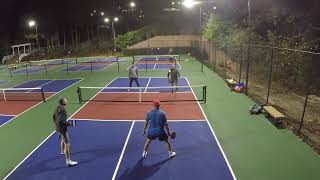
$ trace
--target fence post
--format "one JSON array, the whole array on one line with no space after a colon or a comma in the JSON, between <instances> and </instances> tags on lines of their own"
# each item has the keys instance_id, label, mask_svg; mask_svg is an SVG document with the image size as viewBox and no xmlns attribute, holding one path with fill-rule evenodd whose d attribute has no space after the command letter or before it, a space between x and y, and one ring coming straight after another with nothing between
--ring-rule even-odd
<instances>
[{"instance_id":1,"label":"fence post","mask_svg":"<svg viewBox=\"0 0 320 180\"><path fill-rule=\"evenodd\" d=\"M67 74L69 74L69 64L67 62Z\"/></svg>"},{"instance_id":2,"label":"fence post","mask_svg":"<svg viewBox=\"0 0 320 180\"><path fill-rule=\"evenodd\" d=\"M204 60L203 51L201 51L200 55L201 53L201 72L203 72L204 66Z\"/></svg>"},{"instance_id":3,"label":"fence post","mask_svg":"<svg viewBox=\"0 0 320 180\"><path fill-rule=\"evenodd\" d=\"M249 84L248 86L249 82L249 73L250 61L250 57L251 45L249 42L248 46L248 50L247 54L248 52L247 63L246 78L246 83L245 94L248 95L248 90Z\"/></svg>"},{"instance_id":4,"label":"fence post","mask_svg":"<svg viewBox=\"0 0 320 180\"><path fill-rule=\"evenodd\" d=\"M302 114L299 128L298 133L299 137L300 136L302 127L303 125L305 114L306 109L309 97L312 79L313 73L313 60L314 56L313 54L312 59L310 69L308 72L309 76L307 80L307 87L306 87L307 89L306 94L305 101Z\"/></svg>"},{"instance_id":5,"label":"fence post","mask_svg":"<svg viewBox=\"0 0 320 180\"><path fill-rule=\"evenodd\" d=\"M215 44L214 46L214 57L215 55L214 62L214 70L216 73L216 60L217 62L216 58L217 60L217 56L216 52L217 48Z\"/></svg>"},{"instance_id":6,"label":"fence post","mask_svg":"<svg viewBox=\"0 0 320 180\"><path fill-rule=\"evenodd\" d=\"M28 65L26 65L26 69L27 77L29 75L28 70Z\"/></svg>"},{"instance_id":7,"label":"fence post","mask_svg":"<svg viewBox=\"0 0 320 180\"><path fill-rule=\"evenodd\" d=\"M307 87L307 93L305 98L305 102L304 105L301 119L299 127L298 134L300 137L302 127L303 125L305 113L306 108L308 101L310 89L310 82L309 80Z\"/></svg>"},{"instance_id":8,"label":"fence post","mask_svg":"<svg viewBox=\"0 0 320 180\"><path fill-rule=\"evenodd\" d=\"M120 72L120 68L119 61L119 57L118 56L116 57L117 63L118 75Z\"/></svg>"},{"instance_id":9,"label":"fence post","mask_svg":"<svg viewBox=\"0 0 320 180\"><path fill-rule=\"evenodd\" d=\"M243 46L241 43L240 48L240 62L239 77L239 81L237 82L241 82L242 69L243 59Z\"/></svg>"},{"instance_id":10,"label":"fence post","mask_svg":"<svg viewBox=\"0 0 320 180\"><path fill-rule=\"evenodd\" d=\"M211 44L212 43L208 42L208 64L211 64Z\"/></svg>"},{"instance_id":11,"label":"fence post","mask_svg":"<svg viewBox=\"0 0 320 180\"><path fill-rule=\"evenodd\" d=\"M271 60L270 64L269 77L268 87L267 96L266 104L270 103L269 102L270 90L272 79L273 65L274 52L274 48L272 48L271 51Z\"/></svg>"},{"instance_id":12,"label":"fence post","mask_svg":"<svg viewBox=\"0 0 320 180\"><path fill-rule=\"evenodd\" d=\"M227 64L228 56L228 45L226 48L225 56L224 69L224 78L227 79L227 66L228 62Z\"/></svg>"},{"instance_id":13,"label":"fence post","mask_svg":"<svg viewBox=\"0 0 320 180\"><path fill-rule=\"evenodd\" d=\"M48 75L47 66L46 62L45 64L45 68L46 76Z\"/></svg>"}]
</instances>

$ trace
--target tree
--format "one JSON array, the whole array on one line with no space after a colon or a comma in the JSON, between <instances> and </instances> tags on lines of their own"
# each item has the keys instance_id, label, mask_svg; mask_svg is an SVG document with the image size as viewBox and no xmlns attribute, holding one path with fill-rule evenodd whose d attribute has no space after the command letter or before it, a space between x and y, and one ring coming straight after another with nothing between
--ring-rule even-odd
<instances>
[{"instance_id":1,"label":"tree","mask_svg":"<svg viewBox=\"0 0 320 180\"><path fill-rule=\"evenodd\" d=\"M217 34L217 29L218 31L219 26L217 22L216 16L213 14L211 14L209 18L203 33L204 37L211 41L212 40L215 38L216 38Z\"/></svg>"}]
</instances>

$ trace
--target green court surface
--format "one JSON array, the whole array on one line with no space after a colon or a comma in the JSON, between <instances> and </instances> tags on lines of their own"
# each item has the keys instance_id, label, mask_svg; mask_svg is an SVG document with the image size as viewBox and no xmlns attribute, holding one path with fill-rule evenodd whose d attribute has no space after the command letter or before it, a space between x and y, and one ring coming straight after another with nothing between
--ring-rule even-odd
<instances>
[{"instance_id":1,"label":"green court surface","mask_svg":"<svg viewBox=\"0 0 320 180\"><path fill-rule=\"evenodd\" d=\"M263 115L251 116L248 112L249 107L255 103L244 95L230 92L223 79L211 70L205 67L202 73L200 63L187 56L182 56L180 63L182 68L181 75L187 77L192 85L207 85L207 103L201 105L214 130L228 159L237 179L242 180L316 180L320 179L320 158L311 148L291 132L285 129L278 129L269 122ZM117 73L117 65L114 64L108 68L101 71L91 72L73 72L68 74L62 71L65 67L63 65L49 71L47 76L43 73L31 74L27 77L26 75L16 75L10 79L7 71L4 70L0 71L1 80L11 80L7 83L0 85L0 88L11 87L31 79L61 79L84 78L78 84L74 85L48 100L48 102L41 104L24 113L11 122L0 128L0 179L2 179L46 138L53 132L54 128L52 120L52 113L57 103L57 99L61 96L68 97L69 103L67 107L69 117L75 113L83 104L78 104L77 86L103 86L115 78L127 76L127 69L130 61L120 63L120 74ZM155 71L140 71L140 76L155 77L166 76L166 72L154 70ZM92 96L97 92L91 92Z\"/></svg>"}]
</instances>

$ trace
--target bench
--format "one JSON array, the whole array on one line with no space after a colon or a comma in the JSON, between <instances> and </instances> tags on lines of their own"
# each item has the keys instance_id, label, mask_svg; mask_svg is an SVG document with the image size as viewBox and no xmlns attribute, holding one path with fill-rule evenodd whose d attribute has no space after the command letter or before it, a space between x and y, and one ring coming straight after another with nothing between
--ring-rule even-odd
<instances>
[{"instance_id":1,"label":"bench","mask_svg":"<svg viewBox=\"0 0 320 180\"><path fill-rule=\"evenodd\" d=\"M18 68L18 66L14 64L15 65L10 65L8 66L9 70L14 70Z\"/></svg>"},{"instance_id":2,"label":"bench","mask_svg":"<svg viewBox=\"0 0 320 180\"><path fill-rule=\"evenodd\" d=\"M238 82L232 79L225 79L225 80L229 87L234 87Z\"/></svg>"},{"instance_id":3,"label":"bench","mask_svg":"<svg viewBox=\"0 0 320 180\"><path fill-rule=\"evenodd\" d=\"M263 107L264 111L270 115L272 117L279 122L281 120L286 117L282 114L282 113L277 110L272 106L268 105L267 105Z\"/></svg>"}]
</instances>

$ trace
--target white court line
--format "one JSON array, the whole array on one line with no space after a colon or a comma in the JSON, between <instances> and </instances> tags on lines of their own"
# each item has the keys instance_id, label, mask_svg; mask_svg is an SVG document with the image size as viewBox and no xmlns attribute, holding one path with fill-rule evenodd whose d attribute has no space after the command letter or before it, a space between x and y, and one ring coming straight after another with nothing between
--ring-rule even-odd
<instances>
[{"instance_id":1,"label":"white court line","mask_svg":"<svg viewBox=\"0 0 320 180\"><path fill-rule=\"evenodd\" d=\"M138 122L142 122L146 121L141 119L139 120L112 120L96 119L71 119L69 120L85 121L101 122L131 122L133 121ZM182 120L172 119L171 121L171 119L167 121L172 122L199 122L206 121L205 119L193 120Z\"/></svg>"},{"instance_id":2,"label":"white court line","mask_svg":"<svg viewBox=\"0 0 320 180\"><path fill-rule=\"evenodd\" d=\"M40 102L31 107L27 109L21 113L17 115L16 116L5 123L1 125L0 124L0 128L4 126L12 121L26 112L43 103L43 101ZM77 80L77 82L70 85L57 92L54 92L56 93L51 95L47 98L45 99L47 100L53 97L63 91L76 84L82 81L85 78L81 78L81 80L80 78L78 82ZM73 80L75 79L71 79L69 80Z\"/></svg>"},{"instance_id":3,"label":"white court line","mask_svg":"<svg viewBox=\"0 0 320 180\"><path fill-rule=\"evenodd\" d=\"M229 169L234 180L237 180L235 175L227 158L217 137L207 117L202 108L202 107L199 102L197 102L204 116L211 131L215 139L222 154ZM196 99L197 98L192 88L191 88L193 95L194 95ZM189 81L186 77L187 82L189 85L191 87Z\"/></svg>"},{"instance_id":4,"label":"white court line","mask_svg":"<svg viewBox=\"0 0 320 180\"><path fill-rule=\"evenodd\" d=\"M116 176L122 160L124 153L128 143L130 137L132 132L133 126L134 128L135 121L133 121L127 137L123 148L120 156L115 170L113 175L112 180L115 180Z\"/></svg>"},{"instance_id":5,"label":"white court line","mask_svg":"<svg viewBox=\"0 0 320 180\"><path fill-rule=\"evenodd\" d=\"M12 115L4 114L0 114L0 116L15 116L17 115Z\"/></svg>"},{"instance_id":6,"label":"white court line","mask_svg":"<svg viewBox=\"0 0 320 180\"><path fill-rule=\"evenodd\" d=\"M36 150L50 138L55 132L54 130L51 134L49 134L47 138L42 141L39 145L26 156L11 172L10 170L9 174L2 180L6 180L18 167L32 155ZM87 102L83 105L68 118L68 120L69 120L84 107L89 103L89 101ZM99 94L99 92L91 98L92 99ZM109 84L111 84L116 78L112 80Z\"/></svg>"},{"instance_id":7,"label":"white court line","mask_svg":"<svg viewBox=\"0 0 320 180\"><path fill-rule=\"evenodd\" d=\"M145 88L145 92L144 90L145 94L147 91L147 89L151 80L151 79L150 77Z\"/></svg>"}]
</instances>

